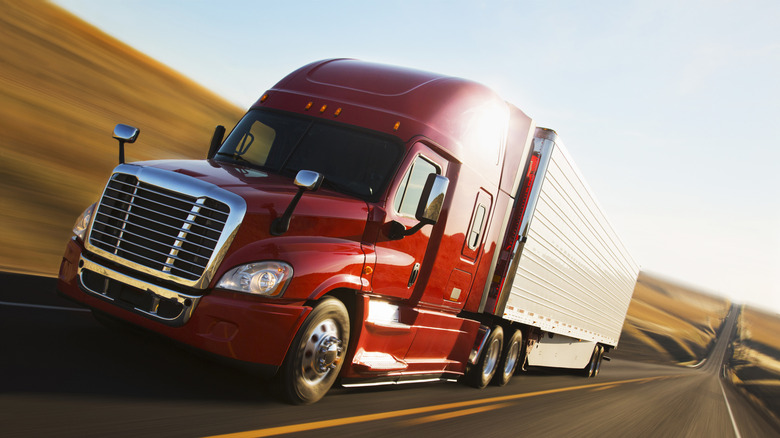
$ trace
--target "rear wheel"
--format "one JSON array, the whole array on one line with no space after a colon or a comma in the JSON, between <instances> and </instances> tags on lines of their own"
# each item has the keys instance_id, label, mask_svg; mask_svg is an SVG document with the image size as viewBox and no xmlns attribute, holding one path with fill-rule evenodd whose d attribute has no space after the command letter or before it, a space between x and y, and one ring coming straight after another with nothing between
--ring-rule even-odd
<instances>
[{"instance_id":1,"label":"rear wheel","mask_svg":"<svg viewBox=\"0 0 780 438\"><path fill-rule=\"evenodd\" d=\"M488 337L477 364L472 367L467 373L465 377L465 383L476 388L484 388L492 379L496 372L501 355L503 343L503 329L499 326L495 326Z\"/></svg>"},{"instance_id":2,"label":"rear wheel","mask_svg":"<svg viewBox=\"0 0 780 438\"><path fill-rule=\"evenodd\" d=\"M324 396L334 383L342 366L350 334L349 318L345 305L335 298L326 298L316 306L306 319L291 345L278 377L283 394L288 401L294 404L305 404L314 403Z\"/></svg>"},{"instance_id":3,"label":"rear wheel","mask_svg":"<svg viewBox=\"0 0 780 438\"><path fill-rule=\"evenodd\" d=\"M517 368L519 362L523 339L522 332L518 330L514 330L512 335L504 345L503 351L504 351L498 364L498 368L492 382L498 386L502 386L507 384L514 374Z\"/></svg>"}]
</instances>

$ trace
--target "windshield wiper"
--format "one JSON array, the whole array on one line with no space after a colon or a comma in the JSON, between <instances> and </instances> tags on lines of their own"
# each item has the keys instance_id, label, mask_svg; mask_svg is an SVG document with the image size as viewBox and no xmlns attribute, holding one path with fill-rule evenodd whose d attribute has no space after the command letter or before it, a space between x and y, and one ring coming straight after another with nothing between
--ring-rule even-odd
<instances>
[{"instance_id":1,"label":"windshield wiper","mask_svg":"<svg viewBox=\"0 0 780 438\"><path fill-rule=\"evenodd\" d=\"M325 178L323 181L323 185L325 185L340 192L353 195L362 196L371 195L372 190L368 187L368 193L366 193L366 188L353 182L343 182L335 181L332 179Z\"/></svg>"},{"instance_id":2,"label":"windshield wiper","mask_svg":"<svg viewBox=\"0 0 780 438\"><path fill-rule=\"evenodd\" d=\"M244 158L240 155L222 152L218 152L214 155L228 157L233 160L237 162L249 163L254 165L254 163Z\"/></svg>"}]
</instances>

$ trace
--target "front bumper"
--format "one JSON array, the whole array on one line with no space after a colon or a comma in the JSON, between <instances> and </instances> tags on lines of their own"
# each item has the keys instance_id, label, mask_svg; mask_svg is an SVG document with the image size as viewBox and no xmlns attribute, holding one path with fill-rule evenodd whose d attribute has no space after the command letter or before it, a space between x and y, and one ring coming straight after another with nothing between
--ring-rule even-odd
<instances>
[{"instance_id":1,"label":"front bumper","mask_svg":"<svg viewBox=\"0 0 780 438\"><path fill-rule=\"evenodd\" d=\"M277 367L281 365L292 340L306 317L312 309L305 305L268 303L236 293L216 290L202 296L184 293L143 281L109 268L83 255L83 248L80 241L73 239L68 242L59 272L58 289L62 294L87 306L201 350L238 361Z\"/></svg>"}]
</instances>

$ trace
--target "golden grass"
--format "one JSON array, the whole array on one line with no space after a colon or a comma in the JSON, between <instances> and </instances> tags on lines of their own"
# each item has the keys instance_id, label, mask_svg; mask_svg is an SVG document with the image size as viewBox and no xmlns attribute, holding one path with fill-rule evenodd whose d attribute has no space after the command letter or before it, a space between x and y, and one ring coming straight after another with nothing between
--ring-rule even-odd
<instances>
[{"instance_id":1,"label":"golden grass","mask_svg":"<svg viewBox=\"0 0 780 438\"><path fill-rule=\"evenodd\" d=\"M780 336L780 317L743 305L738 325L737 338L733 344L732 366L743 382L752 382L758 380L765 380L760 377L751 379L750 374L755 375L756 369L760 370L759 376L775 375L780 383ZM748 373L747 369L752 369L754 373Z\"/></svg>"},{"instance_id":2,"label":"golden grass","mask_svg":"<svg viewBox=\"0 0 780 438\"><path fill-rule=\"evenodd\" d=\"M214 125L232 126L244 111L219 98L176 72L106 35L55 6L41 2L0 2L0 26L3 42L0 46L0 205L1 270L55 275L66 240L70 237L73 223L82 210L97 199L107 178L117 163L117 142L110 137L115 123L129 123L141 129L139 142L126 146L127 161L168 158L201 158L205 156Z\"/></svg>"},{"instance_id":3,"label":"golden grass","mask_svg":"<svg viewBox=\"0 0 780 438\"><path fill-rule=\"evenodd\" d=\"M757 406L767 412L776 419L780 419L780 335L780 316L776 314L770 314L754 308L743 306L740 313L737 332L737 336L732 345L732 353L729 376L732 382Z\"/></svg>"},{"instance_id":4,"label":"golden grass","mask_svg":"<svg viewBox=\"0 0 780 438\"><path fill-rule=\"evenodd\" d=\"M703 358L709 345L714 341L718 329L728 313L730 304L728 300L708 295L642 272L639 276L625 322L616 356L659 362L670 362L684 364L694 364Z\"/></svg>"},{"instance_id":5,"label":"golden grass","mask_svg":"<svg viewBox=\"0 0 780 438\"><path fill-rule=\"evenodd\" d=\"M780 351L780 316L762 311L751 307L745 306L742 310L740 317L739 336L740 341L751 340L773 348Z\"/></svg>"}]
</instances>

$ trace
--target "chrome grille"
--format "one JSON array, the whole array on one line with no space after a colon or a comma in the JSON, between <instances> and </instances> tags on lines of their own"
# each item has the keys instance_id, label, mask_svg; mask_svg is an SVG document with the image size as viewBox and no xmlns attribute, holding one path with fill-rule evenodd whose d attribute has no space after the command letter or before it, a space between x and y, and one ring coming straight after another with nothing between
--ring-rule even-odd
<instances>
[{"instance_id":1,"label":"chrome grille","mask_svg":"<svg viewBox=\"0 0 780 438\"><path fill-rule=\"evenodd\" d=\"M173 191L141 181L133 174L115 173L107 185L97 210L90 234L90 245L121 258L151 269L188 280L197 280L203 275L216 248L231 211L227 204L208 197L196 197Z\"/></svg>"}]
</instances>

